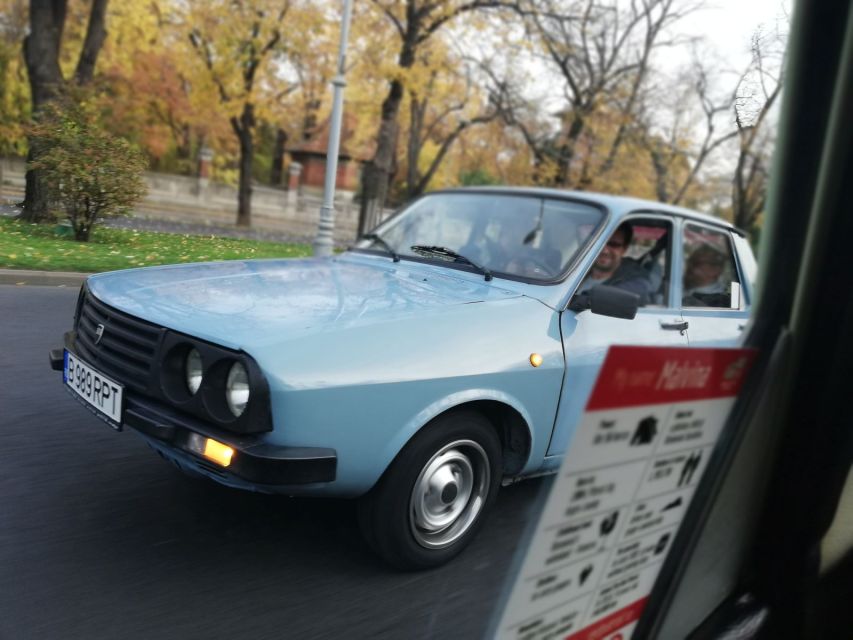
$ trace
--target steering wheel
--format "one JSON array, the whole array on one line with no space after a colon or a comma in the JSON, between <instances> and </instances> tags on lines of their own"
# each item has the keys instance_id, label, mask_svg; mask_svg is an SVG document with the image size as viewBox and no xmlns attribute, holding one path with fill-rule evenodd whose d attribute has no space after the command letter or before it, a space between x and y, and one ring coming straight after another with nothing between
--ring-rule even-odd
<instances>
[{"instance_id":1,"label":"steering wheel","mask_svg":"<svg viewBox=\"0 0 853 640\"><path fill-rule=\"evenodd\" d=\"M506 266L506 270L511 273L524 276L539 277L544 276L549 278L552 274L552 269L538 258L531 256L518 256L510 260Z\"/></svg>"}]
</instances>

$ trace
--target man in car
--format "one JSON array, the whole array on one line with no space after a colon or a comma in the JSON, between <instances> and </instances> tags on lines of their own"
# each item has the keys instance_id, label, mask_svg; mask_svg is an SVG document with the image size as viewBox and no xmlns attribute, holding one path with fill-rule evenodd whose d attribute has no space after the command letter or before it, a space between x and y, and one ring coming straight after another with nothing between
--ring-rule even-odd
<instances>
[{"instance_id":1,"label":"man in car","mask_svg":"<svg viewBox=\"0 0 853 640\"><path fill-rule=\"evenodd\" d=\"M633 237L633 227L628 223L622 223L613 233L604 247L599 254L587 275L576 292L575 303L582 307L590 290L597 285L605 285L619 288L637 294L640 298L639 302L641 306L647 304L653 291L648 271L635 260L623 256L630 245Z\"/></svg>"}]
</instances>

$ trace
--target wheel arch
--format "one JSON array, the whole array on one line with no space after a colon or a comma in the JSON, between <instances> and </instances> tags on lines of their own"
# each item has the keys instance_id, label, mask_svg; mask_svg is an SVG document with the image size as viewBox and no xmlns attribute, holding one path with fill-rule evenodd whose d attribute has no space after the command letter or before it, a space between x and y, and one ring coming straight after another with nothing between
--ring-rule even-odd
<instances>
[{"instance_id":1,"label":"wheel arch","mask_svg":"<svg viewBox=\"0 0 853 640\"><path fill-rule=\"evenodd\" d=\"M488 390L478 390L454 394L418 413L395 440L390 444L393 450L388 459L390 464L414 436L443 416L453 412L474 411L485 417L495 429L501 443L504 475L516 475L525 467L531 454L533 441L532 422L530 415L518 400L504 393Z\"/></svg>"},{"instance_id":2,"label":"wheel arch","mask_svg":"<svg viewBox=\"0 0 853 640\"><path fill-rule=\"evenodd\" d=\"M437 418L447 414L469 410L474 411L486 417L496 431L500 440L502 452L503 475L510 476L518 474L525 465L530 455L532 443L532 436L529 425L522 414L513 406L497 400L475 400L454 407L437 416Z\"/></svg>"}]
</instances>

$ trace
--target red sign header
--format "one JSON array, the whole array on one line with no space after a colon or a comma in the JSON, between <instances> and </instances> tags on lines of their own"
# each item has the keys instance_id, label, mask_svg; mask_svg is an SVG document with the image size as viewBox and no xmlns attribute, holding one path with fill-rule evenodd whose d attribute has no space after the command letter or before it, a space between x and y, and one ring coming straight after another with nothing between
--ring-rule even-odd
<instances>
[{"instance_id":1,"label":"red sign header","mask_svg":"<svg viewBox=\"0 0 853 640\"><path fill-rule=\"evenodd\" d=\"M615 346L609 350L587 405L586 411L655 404L663 404L731 397L737 394L756 354L755 350L746 349L640 347Z\"/></svg>"},{"instance_id":2,"label":"red sign header","mask_svg":"<svg viewBox=\"0 0 853 640\"><path fill-rule=\"evenodd\" d=\"M639 619L648 598L644 597L613 613L593 624L565 638L565 640L612 640L611 634L618 630Z\"/></svg>"}]
</instances>

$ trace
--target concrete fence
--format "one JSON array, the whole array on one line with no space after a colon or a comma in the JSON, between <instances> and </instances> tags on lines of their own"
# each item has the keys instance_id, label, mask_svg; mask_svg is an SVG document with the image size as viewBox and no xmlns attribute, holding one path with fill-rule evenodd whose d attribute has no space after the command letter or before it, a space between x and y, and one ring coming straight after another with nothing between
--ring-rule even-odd
<instances>
[{"instance_id":1,"label":"concrete fence","mask_svg":"<svg viewBox=\"0 0 853 640\"><path fill-rule=\"evenodd\" d=\"M148 192L144 199L136 206L134 215L203 224L227 225L235 223L237 208L237 187L200 178L150 172L145 174ZM255 185L252 191L252 227L285 233L309 239L316 233L323 194L301 187L290 191ZM358 203L353 202L353 193L340 191L336 195L335 241L342 244L350 242L356 237L359 211ZM23 196L25 181L25 162L18 158L0 158L0 200L18 199ZM298 183L298 174L291 184Z\"/></svg>"}]
</instances>

